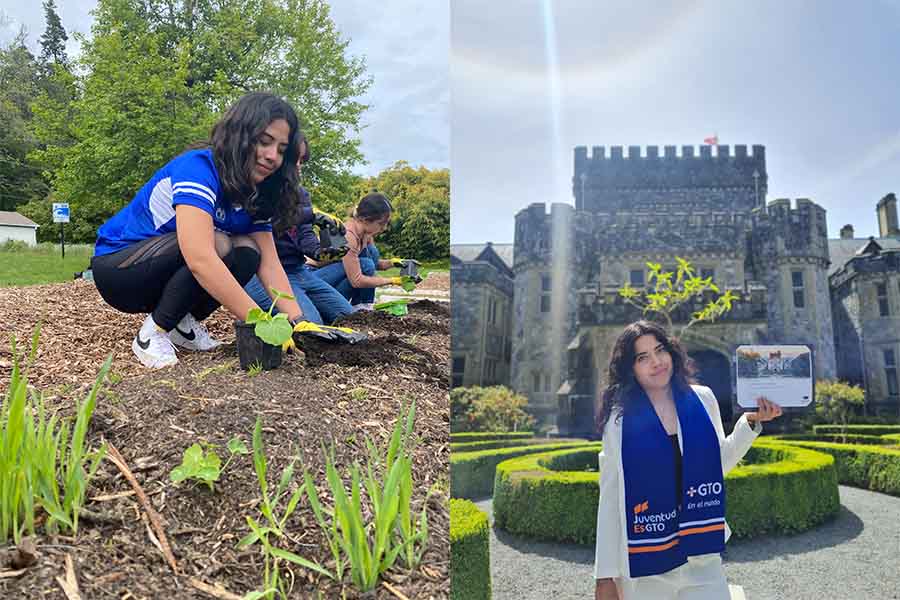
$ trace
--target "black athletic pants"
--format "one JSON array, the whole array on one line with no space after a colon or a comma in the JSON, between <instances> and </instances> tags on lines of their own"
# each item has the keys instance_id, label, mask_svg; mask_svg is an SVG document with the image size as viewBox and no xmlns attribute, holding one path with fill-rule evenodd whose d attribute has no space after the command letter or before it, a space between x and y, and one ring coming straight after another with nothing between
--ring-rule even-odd
<instances>
[{"instance_id":1,"label":"black athletic pants","mask_svg":"<svg viewBox=\"0 0 900 600\"><path fill-rule=\"evenodd\" d=\"M177 241L177 233L173 232L138 242L115 253L92 258L91 266L95 283L103 299L115 309L128 313L152 313L155 323L164 330L171 331L189 311L199 321L204 320L221 305L197 281L186 264ZM232 236L216 231L215 240L217 253L242 287L256 274L261 260L258 248L251 238L244 236Z\"/></svg>"}]
</instances>

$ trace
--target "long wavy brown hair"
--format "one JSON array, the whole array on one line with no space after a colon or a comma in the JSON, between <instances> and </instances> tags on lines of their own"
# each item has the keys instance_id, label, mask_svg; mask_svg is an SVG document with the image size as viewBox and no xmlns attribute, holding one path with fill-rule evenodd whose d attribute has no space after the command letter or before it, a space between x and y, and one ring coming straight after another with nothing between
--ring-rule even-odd
<instances>
[{"instance_id":1,"label":"long wavy brown hair","mask_svg":"<svg viewBox=\"0 0 900 600\"><path fill-rule=\"evenodd\" d=\"M253 92L242 96L213 127L207 147L211 148L225 199L234 206L239 206L258 219L272 218L276 233L280 233L299 223L299 181L296 167L299 155L302 136L297 115L291 105L274 94L263 92ZM258 185L253 184L251 177L256 160L256 145L268 126L277 119L284 119L288 123L290 131L288 143L281 166Z\"/></svg>"},{"instance_id":2,"label":"long wavy brown hair","mask_svg":"<svg viewBox=\"0 0 900 600\"><path fill-rule=\"evenodd\" d=\"M695 372L692 362L687 355L683 347L676 338L670 337L662 326L652 321L641 320L627 325L614 344L605 380L605 387L599 391L595 413L595 425L597 433L602 434L608 421L614 413L620 418L626 402L639 385L634 375L635 351L635 341L643 335L653 335L670 355L673 362L672 385L684 390L689 389L690 384L695 382L693 377Z\"/></svg>"}]
</instances>

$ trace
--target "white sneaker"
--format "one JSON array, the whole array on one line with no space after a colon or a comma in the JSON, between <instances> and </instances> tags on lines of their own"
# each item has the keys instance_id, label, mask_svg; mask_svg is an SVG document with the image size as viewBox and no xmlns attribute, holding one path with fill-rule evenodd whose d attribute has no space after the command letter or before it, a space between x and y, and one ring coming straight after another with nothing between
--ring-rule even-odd
<instances>
[{"instance_id":1,"label":"white sneaker","mask_svg":"<svg viewBox=\"0 0 900 600\"><path fill-rule=\"evenodd\" d=\"M183 348L194 351L208 351L220 346L222 342L212 339L205 325L198 321L188 312L173 330L169 332L169 338L174 344Z\"/></svg>"},{"instance_id":2,"label":"white sneaker","mask_svg":"<svg viewBox=\"0 0 900 600\"><path fill-rule=\"evenodd\" d=\"M374 311L374 303L361 303L353 306L353 312L364 311Z\"/></svg>"},{"instance_id":3,"label":"white sneaker","mask_svg":"<svg viewBox=\"0 0 900 600\"><path fill-rule=\"evenodd\" d=\"M132 344L132 348L139 361L145 366L151 368L161 368L177 364L178 362L173 344L166 332L159 329L153 320L151 315L148 315Z\"/></svg>"}]
</instances>

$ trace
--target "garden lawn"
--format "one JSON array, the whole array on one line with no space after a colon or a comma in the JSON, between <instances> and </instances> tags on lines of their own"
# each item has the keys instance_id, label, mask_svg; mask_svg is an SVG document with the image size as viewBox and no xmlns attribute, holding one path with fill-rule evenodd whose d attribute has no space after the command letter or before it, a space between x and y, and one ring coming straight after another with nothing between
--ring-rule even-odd
<instances>
[{"instance_id":1,"label":"garden lawn","mask_svg":"<svg viewBox=\"0 0 900 600\"><path fill-rule=\"evenodd\" d=\"M424 280L430 272L449 272L450 268L449 259L444 259L446 260L423 262L419 266L419 274ZM381 271L377 273L379 276L390 277L400 275L400 268L393 268L386 271Z\"/></svg>"},{"instance_id":2,"label":"garden lawn","mask_svg":"<svg viewBox=\"0 0 900 600\"><path fill-rule=\"evenodd\" d=\"M49 283L71 281L75 273L83 271L88 268L94 247L87 245L66 246L66 258L62 259L59 245L42 244L34 248L19 250L8 250L0 248L0 288L15 286L26 286Z\"/></svg>"},{"instance_id":3,"label":"garden lawn","mask_svg":"<svg viewBox=\"0 0 900 600\"><path fill-rule=\"evenodd\" d=\"M65 598L55 578L65 576L65 555L71 554L83 598L102 600L137 598L209 599L192 586L192 578L241 596L262 585L263 559L258 545L237 551L236 543L248 533L247 516L260 521L260 492L250 456L238 456L227 468L212 492L204 485L172 484L169 475L191 443L216 443L224 461L226 442L236 434L249 445L255 419L262 417L262 436L268 460L270 494L290 458L300 456L313 477L321 499L332 501L325 484L323 446L334 444L337 464L347 486L346 468L367 458L366 437L383 449L405 399L416 399L412 505L416 515L426 506L430 537L421 565L410 571L399 561L379 582L373 599L449 598L449 306L426 301L410 304L410 315L400 318L373 312L354 313L343 324L368 333L370 341L353 346L303 341L304 354L289 354L281 368L253 376L239 370L230 316L220 309L207 322L213 335L227 343L210 353L179 352L180 364L154 372L141 367L131 354L130 344L143 316L121 314L104 305L92 283L80 280L63 284L0 289L0 320L24 340L38 320L44 320L41 343L31 382L46 392L49 406L70 415L75 401L84 397L105 356L114 352L113 376L102 391L87 441L94 448L104 439L117 446L162 519L179 568L175 575L149 538L142 511L130 487L111 463L105 460L87 492L87 508L103 517L103 522L84 520L76 537L37 535L38 562L15 577L0 576L0 598ZM330 555L306 497L286 525L287 538L278 542L282 548L332 567ZM293 598L359 598L347 575L340 583L293 565ZM0 348L0 392L8 383L12 367L9 345ZM13 569L3 562L7 554L0 546L0 574Z\"/></svg>"}]
</instances>

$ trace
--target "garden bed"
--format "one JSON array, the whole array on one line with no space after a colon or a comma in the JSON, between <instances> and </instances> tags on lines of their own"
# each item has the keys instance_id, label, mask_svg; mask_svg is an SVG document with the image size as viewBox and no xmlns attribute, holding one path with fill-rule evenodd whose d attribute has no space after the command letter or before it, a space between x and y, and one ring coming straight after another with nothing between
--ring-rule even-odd
<instances>
[{"instance_id":1,"label":"garden bed","mask_svg":"<svg viewBox=\"0 0 900 600\"><path fill-rule=\"evenodd\" d=\"M236 434L249 445L256 417L262 417L262 435L269 463L269 486L294 456L299 456L314 477L320 497L328 504L332 500L325 484L323 446L334 443L337 468L344 472L354 461L366 462L366 436L384 447L405 399L416 400L413 509L417 515L426 502L430 537L421 565L409 572L398 561L377 586L376 598L447 598L449 593L449 435L449 308L426 300L410 305L410 315L400 318L374 313L357 313L342 323L369 334L368 343L344 347L313 341L303 343L304 354L288 355L282 368L252 376L238 369L231 318L221 309L207 322L213 335L228 343L211 353L180 352L178 366L148 372L132 357L130 345L143 317L118 313L105 305L91 283L78 281L72 283L0 289L0 321L17 335L23 348L37 320L43 321L39 354L29 381L44 392L49 406L70 415L75 401L84 398L105 356L114 353L112 376L100 397L87 442L94 447L104 438L119 449L161 517L179 569L174 575L149 535L144 515L128 483L110 462L104 461L87 494L87 508L103 517L103 522L83 520L76 537L37 535L38 562L16 577L0 577L0 597L66 598L55 578L65 574L65 555L71 555L83 598L212 598L194 587L191 579L219 585L238 596L261 587L263 566L259 545L239 551L234 546L248 533L247 516L259 520L260 491L249 455L235 457L212 492L205 486L170 483L169 472L180 463L184 449L196 442L216 443L224 460L226 442ZM305 497L288 523L285 549L328 566L331 557ZM342 585L299 567L291 567L295 577L292 597L358 597L347 576ZM9 344L0 349L0 389L7 389L11 370ZM0 572L12 569L0 561Z\"/></svg>"}]
</instances>

